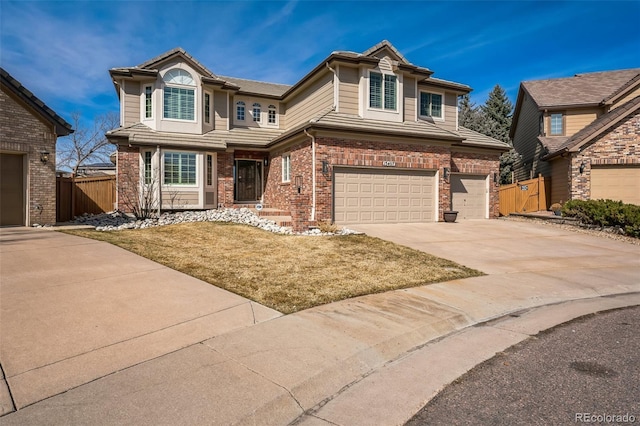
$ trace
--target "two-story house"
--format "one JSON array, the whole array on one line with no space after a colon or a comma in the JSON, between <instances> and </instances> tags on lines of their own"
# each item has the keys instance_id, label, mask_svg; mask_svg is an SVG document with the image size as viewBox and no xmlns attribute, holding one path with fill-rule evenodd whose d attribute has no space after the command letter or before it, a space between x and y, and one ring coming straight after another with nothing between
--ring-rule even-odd
<instances>
[{"instance_id":1,"label":"two-story house","mask_svg":"<svg viewBox=\"0 0 640 426\"><path fill-rule=\"evenodd\" d=\"M640 68L580 74L571 77L521 82L510 132L514 147L521 157L515 169L517 180L525 180L540 174L551 179L551 203L560 203L573 199L611 199L640 205Z\"/></svg>"},{"instance_id":2,"label":"two-story house","mask_svg":"<svg viewBox=\"0 0 640 426\"><path fill-rule=\"evenodd\" d=\"M106 134L117 147L118 208L131 212L131 202L147 191L159 209L205 209L257 204L291 214L294 229L303 229L320 221L343 224L439 221L447 209L459 210L459 218L490 218L498 216L497 178L500 154L509 148L503 143L458 126L457 105L458 97L471 91L469 86L432 77L432 70L412 64L386 40L363 53L335 51L292 86L215 75L179 47L137 66L109 70L121 104L121 127Z\"/></svg>"}]
</instances>

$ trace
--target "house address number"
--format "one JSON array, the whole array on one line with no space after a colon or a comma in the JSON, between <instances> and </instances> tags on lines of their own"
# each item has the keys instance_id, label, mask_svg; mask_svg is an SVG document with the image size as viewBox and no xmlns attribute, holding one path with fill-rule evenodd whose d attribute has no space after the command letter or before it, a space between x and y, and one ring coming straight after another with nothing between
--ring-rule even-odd
<instances>
[{"instance_id":1,"label":"house address number","mask_svg":"<svg viewBox=\"0 0 640 426\"><path fill-rule=\"evenodd\" d=\"M388 167L395 167L396 165L395 161L383 161L383 166Z\"/></svg>"}]
</instances>

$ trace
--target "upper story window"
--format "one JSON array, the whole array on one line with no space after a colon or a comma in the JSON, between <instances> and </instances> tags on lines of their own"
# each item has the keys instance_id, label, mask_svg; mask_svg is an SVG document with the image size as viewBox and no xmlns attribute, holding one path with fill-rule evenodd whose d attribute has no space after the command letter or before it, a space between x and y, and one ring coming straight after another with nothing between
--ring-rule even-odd
<instances>
[{"instance_id":1,"label":"upper story window","mask_svg":"<svg viewBox=\"0 0 640 426\"><path fill-rule=\"evenodd\" d=\"M152 118L152 110L153 112L152 103L152 99L153 87L151 86L145 86L145 118Z\"/></svg>"},{"instance_id":2,"label":"upper story window","mask_svg":"<svg viewBox=\"0 0 640 426\"><path fill-rule=\"evenodd\" d=\"M275 105L269 105L268 110L268 123L271 124L276 124L276 109Z\"/></svg>"},{"instance_id":3,"label":"upper story window","mask_svg":"<svg viewBox=\"0 0 640 426\"><path fill-rule=\"evenodd\" d=\"M552 113L550 119L550 135L564 135L563 120L563 114L561 113Z\"/></svg>"},{"instance_id":4,"label":"upper story window","mask_svg":"<svg viewBox=\"0 0 640 426\"><path fill-rule=\"evenodd\" d=\"M164 118L171 119L194 121L195 117L195 89L183 86L195 86L195 82L192 77L187 71L180 69L172 69L166 73L163 79L165 84L164 91L164 101L163 114Z\"/></svg>"},{"instance_id":5,"label":"upper story window","mask_svg":"<svg viewBox=\"0 0 640 426\"><path fill-rule=\"evenodd\" d=\"M240 121L244 121L245 119L245 102L239 100L236 104L236 119Z\"/></svg>"},{"instance_id":6,"label":"upper story window","mask_svg":"<svg viewBox=\"0 0 640 426\"><path fill-rule=\"evenodd\" d=\"M443 96L439 94L424 92L420 92L420 115L426 117L443 118L443 110L442 106Z\"/></svg>"},{"instance_id":7,"label":"upper story window","mask_svg":"<svg viewBox=\"0 0 640 426\"><path fill-rule=\"evenodd\" d=\"M254 103L253 106L253 121L255 122L259 122L262 120L260 119L261 113L261 105L258 103Z\"/></svg>"},{"instance_id":8,"label":"upper story window","mask_svg":"<svg viewBox=\"0 0 640 426\"><path fill-rule=\"evenodd\" d=\"M389 110L393 111L397 110L397 77L393 75L370 72L370 81L369 104L370 108Z\"/></svg>"},{"instance_id":9,"label":"upper story window","mask_svg":"<svg viewBox=\"0 0 640 426\"><path fill-rule=\"evenodd\" d=\"M204 120L206 124L210 123L211 119L210 115L211 113L210 98L210 94L205 92L204 97L204 105L203 109L204 113Z\"/></svg>"}]
</instances>

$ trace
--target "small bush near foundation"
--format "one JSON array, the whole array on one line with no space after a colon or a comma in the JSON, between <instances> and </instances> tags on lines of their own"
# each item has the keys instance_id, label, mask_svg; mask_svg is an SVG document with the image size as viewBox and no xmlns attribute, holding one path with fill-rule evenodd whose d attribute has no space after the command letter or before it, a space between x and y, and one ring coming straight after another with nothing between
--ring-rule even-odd
<instances>
[{"instance_id":1,"label":"small bush near foundation","mask_svg":"<svg viewBox=\"0 0 640 426\"><path fill-rule=\"evenodd\" d=\"M640 239L640 206L631 204L625 204L620 201L606 200L590 200L586 201L578 200L572 200L565 203L562 210L563 216L576 218L582 223L588 225L595 225L603 228L608 227L615 227L623 230L626 235Z\"/></svg>"},{"instance_id":2,"label":"small bush near foundation","mask_svg":"<svg viewBox=\"0 0 640 426\"><path fill-rule=\"evenodd\" d=\"M319 221L317 224L319 230L323 233L334 233L338 231L338 228L334 223L326 221Z\"/></svg>"}]
</instances>

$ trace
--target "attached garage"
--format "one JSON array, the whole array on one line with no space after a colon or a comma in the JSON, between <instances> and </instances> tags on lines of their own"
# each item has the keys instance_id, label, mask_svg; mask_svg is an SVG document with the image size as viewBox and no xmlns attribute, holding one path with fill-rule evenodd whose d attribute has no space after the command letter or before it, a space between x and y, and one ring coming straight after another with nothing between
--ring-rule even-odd
<instances>
[{"instance_id":1,"label":"attached garage","mask_svg":"<svg viewBox=\"0 0 640 426\"><path fill-rule=\"evenodd\" d=\"M640 205L640 166L600 166L592 165L591 172L591 191L590 198L594 200L601 199L621 200L625 203Z\"/></svg>"},{"instance_id":2,"label":"attached garage","mask_svg":"<svg viewBox=\"0 0 640 426\"><path fill-rule=\"evenodd\" d=\"M436 221L436 172L425 170L401 170L379 169L343 168L334 168L334 222L340 225L350 224L381 223L407 223L430 222Z\"/></svg>"},{"instance_id":3,"label":"attached garage","mask_svg":"<svg viewBox=\"0 0 640 426\"><path fill-rule=\"evenodd\" d=\"M24 167L24 155L8 154L2 153L0 156L0 226L17 225L25 225L25 213L26 209L25 204Z\"/></svg>"},{"instance_id":4,"label":"attached garage","mask_svg":"<svg viewBox=\"0 0 640 426\"><path fill-rule=\"evenodd\" d=\"M452 174L451 178L452 210L458 211L457 219L484 219L488 217L488 208L487 204L488 200L487 176L483 175L470 175Z\"/></svg>"}]
</instances>

